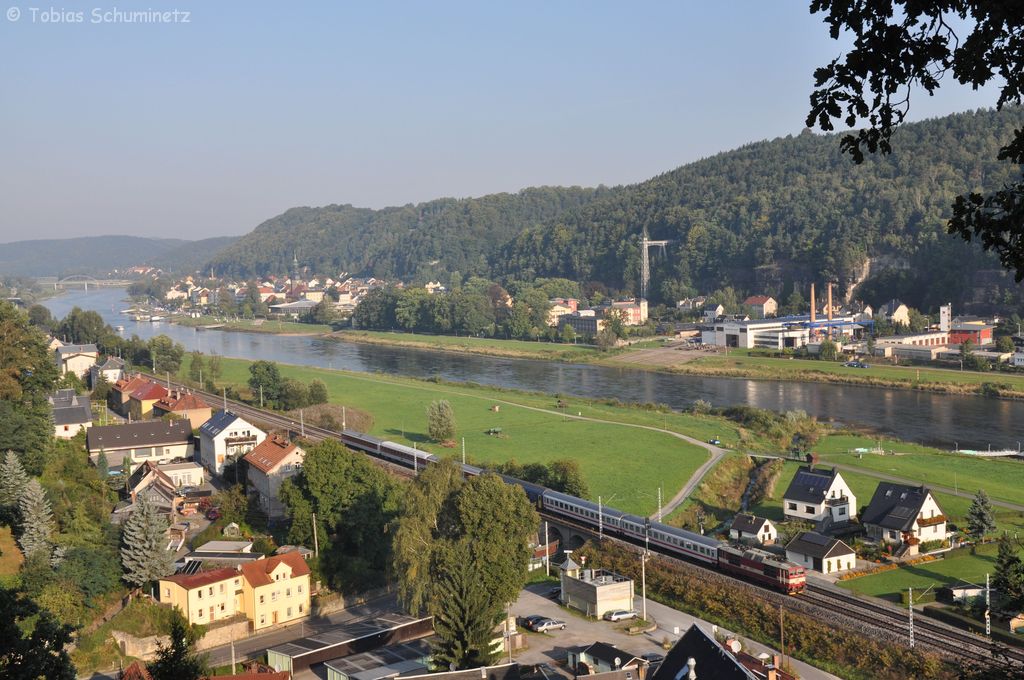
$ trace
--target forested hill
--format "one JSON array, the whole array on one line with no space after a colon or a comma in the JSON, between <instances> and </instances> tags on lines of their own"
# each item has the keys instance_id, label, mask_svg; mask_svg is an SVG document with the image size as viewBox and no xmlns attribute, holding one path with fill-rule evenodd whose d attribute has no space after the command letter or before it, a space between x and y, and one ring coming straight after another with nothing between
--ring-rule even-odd
<instances>
[{"instance_id":1,"label":"forested hill","mask_svg":"<svg viewBox=\"0 0 1024 680\"><path fill-rule=\"evenodd\" d=\"M374 210L344 205L332 205L320 208L297 207L261 224L251 233L217 255L204 269L212 267L219 276L248 277L290 271L294 257L312 272L335 274L340 271L406 279L446 278L445 273L460 272L463 276L491 274L490 260L499 249L523 229L539 225L615 191L608 189L542 187L526 189L514 194L504 193L469 199L440 199L420 204Z\"/></svg>"},{"instance_id":2,"label":"forested hill","mask_svg":"<svg viewBox=\"0 0 1024 680\"><path fill-rule=\"evenodd\" d=\"M597 280L617 289L637 289L640 258L639 235L647 228L651 239L672 239L667 258L653 257L652 299L671 301L689 292L708 291L731 284L742 293L763 292L786 296L794 284L835 280L846 286L871 271L861 294L872 303L895 296L926 308L947 300L964 302L994 296L1019 295L1019 288L1001 274L997 262L974 247L944 233L953 198L966 191L997 188L1019 168L996 160L998 150L1024 122L1024 112L1020 108L953 115L905 126L894 138L895 153L887 157L871 157L858 167L839 153L838 137L804 134L749 145L693 163L602 197L547 224L524 231L494 258L495 275L524 279L536 276L560 276L582 281Z\"/></svg>"}]
</instances>

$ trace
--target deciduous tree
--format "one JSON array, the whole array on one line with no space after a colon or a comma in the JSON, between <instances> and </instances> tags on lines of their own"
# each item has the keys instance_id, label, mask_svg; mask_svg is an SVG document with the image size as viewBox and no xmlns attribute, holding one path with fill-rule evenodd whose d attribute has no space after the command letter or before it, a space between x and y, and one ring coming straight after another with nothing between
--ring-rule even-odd
<instances>
[{"instance_id":1,"label":"deciduous tree","mask_svg":"<svg viewBox=\"0 0 1024 680\"><path fill-rule=\"evenodd\" d=\"M309 399L309 404L314 405L327 403L328 399L328 391L324 382L318 379L313 379L310 383L308 388L309 392L308 401Z\"/></svg>"},{"instance_id":2,"label":"deciduous tree","mask_svg":"<svg viewBox=\"0 0 1024 680\"><path fill-rule=\"evenodd\" d=\"M435 441L442 441L451 440L455 435L456 427L454 411L450 403L446 400L433 400L427 408L428 434Z\"/></svg>"}]
</instances>

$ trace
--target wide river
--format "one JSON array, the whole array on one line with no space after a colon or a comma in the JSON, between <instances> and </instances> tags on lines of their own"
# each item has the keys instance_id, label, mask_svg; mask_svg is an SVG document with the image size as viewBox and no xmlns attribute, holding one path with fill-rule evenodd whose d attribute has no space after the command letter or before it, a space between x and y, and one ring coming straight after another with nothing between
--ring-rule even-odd
<instances>
[{"instance_id":1,"label":"wide river","mask_svg":"<svg viewBox=\"0 0 1024 680\"><path fill-rule=\"evenodd\" d=\"M626 368L491 357L342 342L321 338L238 332L204 331L168 323L135 322L119 312L129 306L122 289L93 289L89 291L70 291L45 303L55 317L62 318L73 306L97 311L112 327L123 326L125 335L138 334L142 339L164 333L191 350L253 360L266 360L364 372L377 372L421 378L437 377L451 381L466 381L524 390L566 394L587 398L615 398L628 402L657 402L682 410L699 398L718 406L744 404L779 411L800 409L823 420L868 427L907 440L945 448L1019 448L1020 424L1024 422L1024 402L841 385L683 376Z\"/></svg>"}]
</instances>

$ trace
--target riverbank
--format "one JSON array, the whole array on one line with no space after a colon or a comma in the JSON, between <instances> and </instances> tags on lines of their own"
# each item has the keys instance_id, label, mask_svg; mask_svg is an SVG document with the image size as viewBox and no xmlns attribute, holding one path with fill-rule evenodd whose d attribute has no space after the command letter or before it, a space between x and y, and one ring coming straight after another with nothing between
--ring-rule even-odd
<instances>
[{"instance_id":1,"label":"riverbank","mask_svg":"<svg viewBox=\"0 0 1024 680\"><path fill-rule=\"evenodd\" d=\"M687 375L761 380L826 383L910 390L946 394L975 395L1024 401L1024 375L998 372L979 372L916 366L872 365L867 369L848 367L839 362L827 362L816 359L780 358L739 354L709 354L700 350L678 350L678 360L663 361L653 366L644 362L645 350L639 350L626 358L613 357L602 363Z\"/></svg>"},{"instance_id":2,"label":"riverbank","mask_svg":"<svg viewBox=\"0 0 1024 680\"><path fill-rule=\"evenodd\" d=\"M342 330L331 333L330 338L340 341L356 343L473 354L506 358L521 358L574 363L587 363L609 355L593 346L534 341L511 340L462 336L433 335L379 331L355 330ZM622 352L626 350L618 349L609 352Z\"/></svg>"},{"instance_id":3,"label":"riverbank","mask_svg":"<svg viewBox=\"0 0 1024 680\"><path fill-rule=\"evenodd\" d=\"M188 327L226 331L234 331L292 336L316 336L329 334L333 330L330 325L322 324L314 324L277 320L253 319L238 319L226 320L211 316L191 317L175 316L169 319L172 323Z\"/></svg>"}]
</instances>

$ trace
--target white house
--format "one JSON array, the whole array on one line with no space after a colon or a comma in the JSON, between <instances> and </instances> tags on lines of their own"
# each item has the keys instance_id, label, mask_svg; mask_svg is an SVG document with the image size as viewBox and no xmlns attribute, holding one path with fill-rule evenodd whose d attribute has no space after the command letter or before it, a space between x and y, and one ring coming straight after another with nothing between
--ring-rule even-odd
<instances>
[{"instance_id":1,"label":"white house","mask_svg":"<svg viewBox=\"0 0 1024 680\"><path fill-rule=\"evenodd\" d=\"M827 520L826 524L845 522L855 517L857 512L856 497L837 469L815 469L810 466L800 466L783 497L783 510L787 519L793 519L818 522Z\"/></svg>"},{"instance_id":2,"label":"white house","mask_svg":"<svg viewBox=\"0 0 1024 680\"><path fill-rule=\"evenodd\" d=\"M755 542L765 545L771 545L777 541L778 533L774 525L767 519L746 513L739 513L734 519L729 531L730 539L738 541Z\"/></svg>"},{"instance_id":3,"label":"white house","mask_svg":"<svg viewBox=\"0 0 1024 680\"><path fill-rule=\"evenodd\" d=\"M221 475L226 460L243 456L264 441L266 433L234 413L222 410L218 412L199 428L200 441L199 460L211 473Z\"/></svg>"},{"instance_id":4,"label":"white house","mask_svg":"<svg viewBox=\"0 0 1024 680\"><path fill-rule=\"evenodd\" d=\"M826 574L853 569L856 564L856 555L853 549L842 541L813 532L808 531L799 533L786 547L787 560L791 562L811 568Z\"/></svg>"},{"instance_id":5,"label":"white house","mask_svg":"<svg viewBox=\"0 0 1024 680\"><path fill-rule=\"evenodd\" d=\"M703 320L707 322L713 321L725 313L725 309L723 305L719 304L712 304L707 306L703 309L702 316Z\"/></svg>"},{"instance_id":6,"label":"white house","mask_svg":"<svg viewBox=\"0 0 1024 680\"><path fill-rule=\"evenodd\" d=\"M281 483L301 470L305 451L285 438L272 435L244 456L248 466L248 478L257 494L260 506L270 519L278 519L284 517L284 508L278 498Z\"/></svg>"},{"instance_id":7,"label":"white house","mask_svg":"<svg viewBox=\"0 0 1024 680\"><path fill-rule=\"evenodd\" d=\"M65 439L71 439L82 430L92 426L92 415L89 397L75 394L73 389L61 389L49 396L48 400L52 408L52 415L55 437Z\"/></svg>"},{"instance_id":8,"label":"white house","mask_svg":"<svg viewBox=\"0 0 1024 680\"><path fill-rule=\"evenodd\" d=\"M65 375L70 372L75 374L83 381L93 365L97 363L99 352L96 344L85 344L83 345L62 345L55 349L56 362L61 376Z\"/></svg>"},{"instance_id":9,"label":"white house","mask_svg":"<svg viewBox=\"0 0 1024 680\"><path fill-rule=\"evenodd\" d=\"M95 364L89 368L90 380L90 385L95 389L101 376L109 385L113 385L124 377L124 371L125 365L124 361L116 357L109 357L101 364Z\"/></svg>"},{"instance_id":10,"label":"white house","mask_svg":"<svg viewBox=\"0 0 1024 680\"><path fill-rule=\"evenodd\" d=\"M945 540L947 533L946 517L927 487L880 482L861 520L869 537L883 543L893 544L902 547L905 543L912 553L919 542Z\"/></svg>"}]
</instances>

